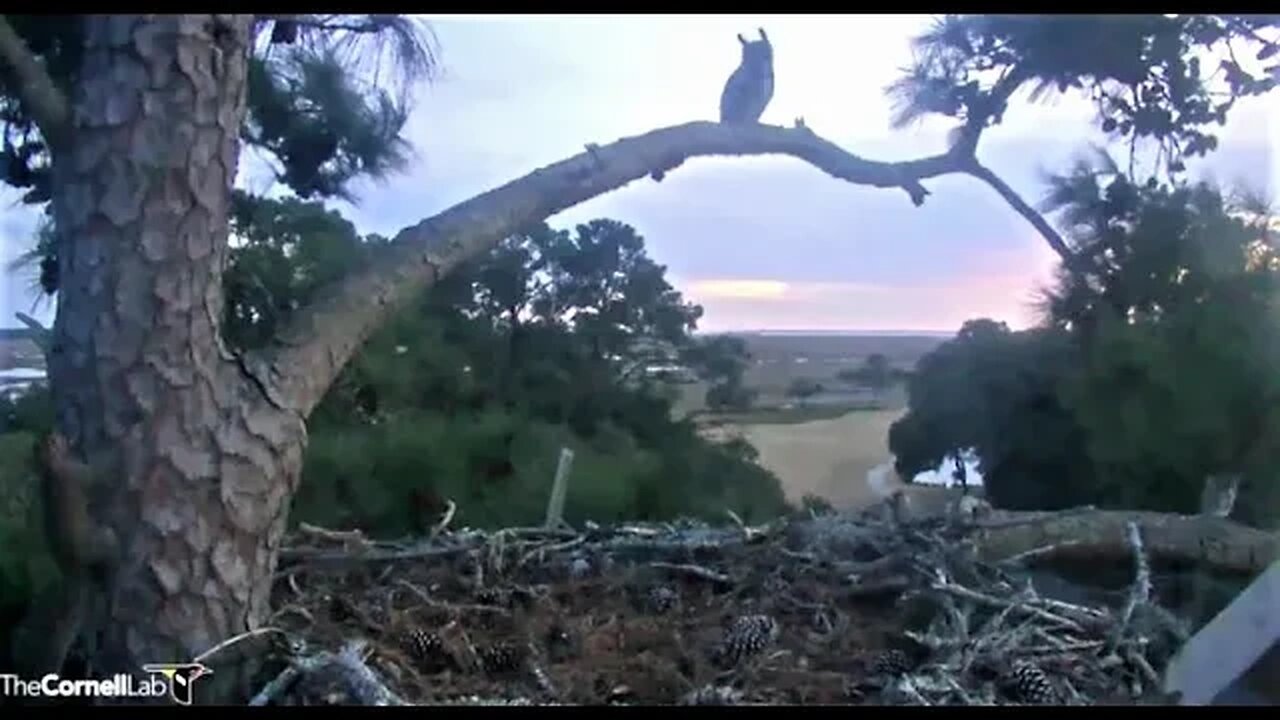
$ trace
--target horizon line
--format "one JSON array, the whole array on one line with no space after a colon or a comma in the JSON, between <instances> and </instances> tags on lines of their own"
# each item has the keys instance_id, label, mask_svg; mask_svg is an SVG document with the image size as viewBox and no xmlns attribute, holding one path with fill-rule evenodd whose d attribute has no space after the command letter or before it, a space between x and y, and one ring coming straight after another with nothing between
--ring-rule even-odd
<instances>
[{"instance_id":1,"label":"horizon line","mask_svg":"<svg viewBox=\"0 0 1280 720\"><path fill-rule=\"evenodd\" d=\"M907 330L879 329L871 330L849 329L775 329L762 328L758 329L696 330L692 334L699 335L753 335L776 336L864 336L925 337L951 337L957 333L953 330Z\"/></svg>"}]
</instances>

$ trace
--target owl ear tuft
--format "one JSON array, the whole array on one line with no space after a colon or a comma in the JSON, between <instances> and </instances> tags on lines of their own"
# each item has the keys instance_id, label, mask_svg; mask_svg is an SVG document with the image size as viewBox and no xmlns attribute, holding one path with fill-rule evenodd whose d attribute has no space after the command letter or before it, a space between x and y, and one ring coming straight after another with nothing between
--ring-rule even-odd
<instances>
[{"instance_id":1,"label":"owl ear tuft","mask_svg":"<svg viewBox=\"0 0 1280 720\"><path fill-rule=\"evenodd\" d=\"M737 37L739 40L741 44L745 46L749 44L749 43L742 34L738 34Z\"/></svg>"}]
</instances>

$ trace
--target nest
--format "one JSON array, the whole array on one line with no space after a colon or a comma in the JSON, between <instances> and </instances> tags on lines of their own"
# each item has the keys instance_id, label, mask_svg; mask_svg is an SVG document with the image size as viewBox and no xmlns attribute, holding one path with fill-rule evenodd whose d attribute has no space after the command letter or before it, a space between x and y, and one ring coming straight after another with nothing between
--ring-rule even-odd
<instances>
[{"instance_id":1,"label":"nest","mask_svg":"<svg viewBox=\"0 0 1280 720\"><path fill-rule=\"evenodd\" d=\"M569 529L445 530L446 521L428 538L398 543L372 543L357 533L305 528L283 551L269 628L259 629L288 641L271 644L270 662L276 663L258 688L253 704L1071 704L1167 702L1158 692L1162 668L1186 637L1186 627L1152 599L1150 570L1137 527L1129 527L1135 578L1121 602L1071 602L1039 593L1018 557L1000 564L978 560L971 525L955 518L903 523L879 511L859 515L810 513L751 528L737 519L721 528L694 521Z\"/></svg>"}]
</instances>

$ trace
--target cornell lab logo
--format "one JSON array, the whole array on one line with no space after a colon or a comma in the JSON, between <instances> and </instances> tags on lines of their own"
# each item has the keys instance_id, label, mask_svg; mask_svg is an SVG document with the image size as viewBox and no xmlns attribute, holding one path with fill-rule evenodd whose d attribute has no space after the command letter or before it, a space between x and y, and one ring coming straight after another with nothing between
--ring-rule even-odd
<instances>
[{"instance_id":1,"label":"cornell lab logo","mask_svg":"<svg viewBox=\"0 0 1280 720\"><path fill-rule=\"evenodd\" d=\"M148 664L143 666L143 670L150 673L157 673L162 675L167 679L171 698L176 703L186 706L192 705L194 683L196 679L214 673L206 666L198 662L179 664Z\"/></svg>"}]
</instances>

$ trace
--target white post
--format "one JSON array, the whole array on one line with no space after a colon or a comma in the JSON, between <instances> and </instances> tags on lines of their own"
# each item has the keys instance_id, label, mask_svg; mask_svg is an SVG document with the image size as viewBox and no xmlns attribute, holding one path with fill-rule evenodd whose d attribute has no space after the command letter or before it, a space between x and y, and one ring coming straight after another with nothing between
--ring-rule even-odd
<instances>
[{"instance_id":1,"label":"white post","mask_svg":"<svg viewBox=\"0 0 1280 720\"><path fill-rule=\"evenodd\" d=\"M555 529L563 522L563 511L567 490L567 484L574 456L573 450L562 446L560 453L559 460L546 512L545 525L547 529Z\"/></svg>"}]
</instances>

